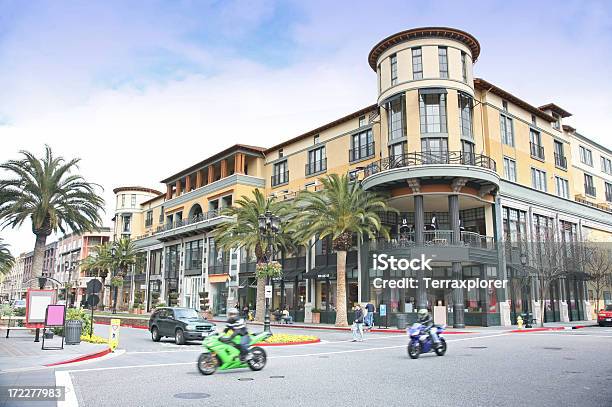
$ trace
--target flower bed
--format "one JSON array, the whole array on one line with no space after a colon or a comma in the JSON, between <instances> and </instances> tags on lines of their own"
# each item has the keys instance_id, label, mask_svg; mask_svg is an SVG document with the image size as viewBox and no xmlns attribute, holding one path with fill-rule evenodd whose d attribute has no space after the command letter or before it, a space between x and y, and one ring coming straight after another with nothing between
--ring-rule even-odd
<instances>
[{"instance_id":1,"label":"flower bed","mask_svg":"<svg viewBox=\"0 0 612 407\"><path fill-rule=\"evenodd\" d=\"M97 344L106 344L108 343L108 339L95 335L91 336L87 335L82 335L81 337L81 341Z\"/></svg>"},{"instance_id":2,"label":"flower bed","mask_svg":"<svg viewBox=\"0 0 612 407\"><path fill-rule=\"evenodd\" d=\"M258 346L278 346L289 345L308 344L321 342L319 338L315 336L305 335L283 334L274 334L268 338L262 343L258 344Z\"/></svg>"}]
</instances>

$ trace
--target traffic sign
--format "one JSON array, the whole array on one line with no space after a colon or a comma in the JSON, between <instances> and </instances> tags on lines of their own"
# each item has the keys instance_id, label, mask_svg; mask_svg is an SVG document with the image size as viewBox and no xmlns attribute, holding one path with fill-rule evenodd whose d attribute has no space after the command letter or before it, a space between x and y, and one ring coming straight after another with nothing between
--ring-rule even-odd
<instances>
[{"instance_id":1,"label":"traffic sign","mask_svg":"<svg viewBox=\"0 0 612 407\"><path fill-rule=\"evenodd\" d=\"M87 304L91 307L96 307L100 300L99 296L95 294L92 294L87 296Z\"/></svg>"},{"instance_id":2,"label":"traffic sign","mask_svg":"<svg viewBox=\"0 0 612 407\"><path fill-rule=\"evenodd\" d=\"M109 338L109 345L110 349L114 352L118 345L119 339L120 324L121 320L119 319L111 319L110 325Z\"/></svg>"},{"instance_id":3,"label":"traffic sign","mask_svg":"<svg viewBox=\"0 0 612 407\"><path fill-rule=\"evenodd\" d=\"M270 299L272 298L272 285L266 285L265 288L265 298Z\"/></svg>"},{"instance_id":4,"label":"traffic sign","mask_svg":"<svg viewBox=\"0 0 612 407\"><path fill-rule=\"evenodd\" d=\"M102 288L102 283L96 278L94 278L87 283L87 294L96 294L100 292Z\"/></svg>"}]
</instances>

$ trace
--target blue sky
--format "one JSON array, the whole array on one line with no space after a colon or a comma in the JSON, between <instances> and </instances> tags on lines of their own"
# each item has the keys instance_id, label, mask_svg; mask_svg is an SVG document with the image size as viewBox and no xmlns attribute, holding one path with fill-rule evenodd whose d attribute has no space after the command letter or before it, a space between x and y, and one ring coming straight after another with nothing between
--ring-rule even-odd
<instances>
[{"instance_id":1,"label":"blue sky","mask_svg":"<svg viewBox=\"0 0 612 407\"><path fill-rule=\"evenodd\" d=\"M109 209L105 221L110 225L113 187L134 184L161 188L157 181L236 142L269 146L376 101L376 77L367 64L367 53L378 40L394 32L418 26L450 26L466 30L478 38L483 48L474 73L537 106L553 101L574 114L567 122L586 135L610 147L612 120L612 53L612 1L451 2L395 1L376 2L280 1L34 1L0 0L0 162L14 157L20 148L42 152L42 144L49 143L60 155L82 157L81 173L104 186ZM20 231L0 231L17 252L29 250L34 242L27 225Z\"/></svg>"}]
</instances>

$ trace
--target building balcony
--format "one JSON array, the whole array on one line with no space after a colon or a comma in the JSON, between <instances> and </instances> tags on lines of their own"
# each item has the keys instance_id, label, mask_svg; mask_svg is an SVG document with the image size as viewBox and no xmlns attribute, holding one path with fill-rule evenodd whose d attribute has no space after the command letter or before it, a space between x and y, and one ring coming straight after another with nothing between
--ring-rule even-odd
<instances>
[{"instance_id":1,"label":"building balcony","mask_svg":"<svg viewBox=\"0 0 612 407\"><path fill-rule=\"evenodd\" d=\"M328 159L324 158L322 160L311 162L306 164L305 167L305 176L309 176L327 171L327 160ZM288 172L287 174L287 180L288 178Z\"/></svg>"},{"instance_id":2,"label":"building balcony","mask_svg":"<svg viewBox=\"0 0 612 407\"><path fill-rule=\"evenodd\" d=\"M219 210L214 210L199 214L190 218L186 218L170 223L158 227L154 236L160 241L167 241L182 237L187 237L199 234L208 231L226 219L231 219L227 216L221 215Z\"/></svg>"},{"instance_id":3,"label":"building balcony","mask_svg":"<svg viewBox=\"0 0 612 407\"><path fill-rule=\"evenodd\" d=\"M366 166L363 171L364 176L362 183L364 189L404 184L410 179L426 178L431 179L449 179L462 178L489 189L498 187L500 179L496 171L496 164L494 160L486 155L469 153L461 151L434 151L432 152L415 152L382 158Z\"/></svg>"},{"instance_id":4,"label":"building balcony","mask_svg":"<svg viewBox=\"0 0 612 407\"><path fill-rule=\"evenodd\" d=\"M530 151L531 157L535 158L539 160L545 160L545 157L544 150L543 146L530 142Z\"/></svg>"},{"instance_id":5,"label":"building balcony","mask_svg":"<svg viewBox=\"0 0 612 407\"><path fill-rule=\"evenodd\" d=\"M555 161L555 166L558 168L565 170L567 169L567 160L565 156L561 156L555 153L554 155Z\"/></svg>"}]
</instances>

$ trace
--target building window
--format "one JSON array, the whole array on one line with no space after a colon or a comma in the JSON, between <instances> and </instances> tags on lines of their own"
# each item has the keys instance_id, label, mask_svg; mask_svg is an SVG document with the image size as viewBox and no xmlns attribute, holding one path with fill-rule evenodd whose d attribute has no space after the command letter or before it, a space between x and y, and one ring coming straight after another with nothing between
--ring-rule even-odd
<instances>
[{"instance_id":1,"label":"building window","mask_svg":"<svg viewBox=\"0 0 612 407\"><path fill-rule=\"evenodd\" d=\"M402 143L397 143L390 146L389 149L389 155L391 159L395 158L395 160L402 158L405 153L406 143L404 142L400 142Z\"/></svg>"},{"instance_id":2,"label":"building window","mask_svg":"<svg viewBox=\"0 0 612 407\"><path fill-rule=\"evenodd\" d=\"M612 175L612 160L606 157L602 156L601 157L601 171L606 173L610 175Z\"/></svg>"},{"instance_id":3,"label":"building window","mask_svg":"<svg viewBox=\"0 0 612 407\"><path fill-rule=\"evenodd\" d=\"M318 144L320 142L320 138L319 135L315 135L313 138L314 145Z\"/></svg>"},{"instance_id":4,"label":"building window","mask_svg":"<svg viewBox=\"0 0 612 407\"><path fill-rule=\"evenodd\" d=\"M159 222L160 224L163 223L164 217L164 207L162 206L160 207Z\"/></svg>"},{"instance_id":5,"label":"building window","mask_svg":"<svg viewBox=\"0 0 612 407\"><path fill-rule=\"evenodd\" d=\"M564 154L564 147L563 143L558 141L554 141L554 152L555 164L558 168L565 169L567 168L567 162L566 158Z\"/></svg>"},{"instance_id":6,"label":"building window","mask_svg":"<svg viewBox=\"0 0 612 407\"><path fill-rule=\"evenodd\" d=\"M558 196L564 198L569 199L569 187L568 180L565 179L557 176L555 176L556 186L556 192Z\"/></svg>"},{"instance_id":7,"label":"building window","mask_svg":"<svg viewBox=\"0 0 612 407\"><path fill-rule=\"evenodd\" d=\"M532 188L536 189L540 191L547 192L546 172L535 168L531 168L532 184Z\"/></svg>"},{"instance_id":8,"label":"building window","mask_svg":"<svg viewBox=\"0 0 612 407\"><path fill-rule=\"evenodd\" d=\"M418 48L412 48L412 58L413 78L414 80L421 79L423 78L422 55L422 51L420 47Z\"/></svg>"},{"instance_id":9,"label":"building window","mask_svg":"<svg viewBox=\"0 0 612 407\"><path fill-rule=\"evenodd\" d=\"M122 233L131 233L131 215L124 215L122 216L123 224Z\"/></svg>"},{"instance_id":10,"label":"building window","mask_svg":"<svg viewBox=\"0 0 612 407\"><path fill-rule=\"evenodd\" d=\"M369 157L374 156L374 147L373 134L371 129L352 135L351 143L352 147L349 151L349 161L355 161Z\"/></svg>"},{"instance_id":11,"label":"building window","mask_svg":"<svg viewBox=\"0 0 612 407\"><path fill-rule=\"evenodd\" d=\"M605 182L605 198L607 202L612 202L612 184L607 182Z\"/></svg>"},{"instance_id":12,"label":"building window","mask_svg":"<svg viewBox=\"0 0 612 407\"><path fill-rule=\"evenodd\" d=\"M136 207L136 196L137 195L133 194L131 196L131 207L134 208Z\"/></svg>"},{"instance_id":13,"label":"building window","mask_svg":"<svg viewBox=\"0 0 612 407\"><path fill-rule=\"evenodd\" d=\"M367 125L366 116L364 115L359 117L359 126L360 128L365 126Z\"/></svg>"},{"instance_id":14,"label":"building window","mask_svg":"<svg viewBox=\"0 0 612 407\"><path fill-rule=\"evenodd\" d=\"M445 138L421 138L421 149L424 163L446 163L448 160L448 140Z\"/></svg>"},{"instance_id":15,"label":"building window","mask_svg":"<svg viewBox=\"0 0 612 407\"><path fill-rule=\"evenodd\" d=\"M203 244L201 239L200 239L186 243L186 248L185 255L186 253L185 262L185 270L201 270L202 266L202 254Z\"/></svg>"},{"instance_id":16,"label":"building window","mask_svg":"<svg viewBox=\"0 0 612 407\"><path fill-rule=\"evenodd\" d=\"M446 102L446 94L442 93L437 94L421 94L419 98L420 102L420 124L421 134L440 133L447 133Z\"/></svg>"},{"instance_id":17,"label":"building window","mask_svg":"<svg viewBox=\"0 0 612 407\"><path fill-rule=\"evenodd\" d=\"M154 211L150 210L146 212L145 227L149 227L152 226L153 222L153 212Z\"/></svg>"},{"instance_id":18,"label":"building window","mask_svg":"<svg viewBox=\"0 0 612 407\"><path fill-rule=\"evenodd\" d=\"M462 73L462 78L463 82L467 83L467 54L464 52L461 53Z\"/></svg>"},{"instance_id":19,"label":"building window","mask_svg":"<svg viewBox=\"0 0 612 407\"><path fill-rule=\"evenodd\" d=\"M178 276L180 264L180 260L179 245L173 245L166 248L166 256L165 254L166 262L165 275L167 279L176 279Z\"/></svg>"},{"instance_id":20,"label":"building window","mask_svg":"<svg viewBox=\"0 0 612 407\"><path fill-rule=\"evenodd\" d=\"M561 119L560 116L556 113L552 112L552 117L555 119L553 123L553 128L557 130L560 130L561 126L560 121L561 123Z\"/></svg>"},{"instance_id":21,"label":"building window","mask_svg":"<svg viewBox=\"0 0 612 407\"><path fill-rule=\"evenodd\" d=\"M582 163L591 166L593 166L592 153L592 151L582 146L579 146L580 160Z\"/></svg>"},{"instance_id":22,"label":"building window","mask_svg":"<svg viewBox=\"0 0 612 407\"><path fill-rule=\"evenodd\" d=\"M274 164L272 180L272 186L275 186L289 182L289 175L287 167L287 160Z\"/></svg>"},{"instance_id":23,"label":"building window","mask_svg":"<svg viewBox=\"0 0 612 407\"><path fill-rule=\"evenodd\" d=\"M403 138L405 133L404 131L405 125L404 123L405 121L403 97L401 97L389 102L387 110L388 112L389 139L394 140Z\"/></svg>"},{"instance_id":24,"label":"building window","mask_svg":"<svg viewBox=\"0 0 612 407\"><path fill-rule=\"evenodd\" d=\"M322 172L326 170L326 165L325 146L318 148L308 151L308 162L306 165L306 175L309 175Z\"/></svg>"},{"instance_id":25,"label":"building window","mask_svg":"<svg viewBox=\"0 0 612 407\"><path fill-rule=\"evenodd\" d=\"M473 134L472 130L473 126L473 99L465 93L459 92L458 104L460 115L460 129L462 137L471 139L473 138Z\"/></svg>"},{"instance_id":26,"label":"building window","mask_svg":"<svg viewBox=\"0 0 612 407\"><path fill-rule=\"evenodd\" d=\"M596 196L596 189L594 185L593 177L592 176L588 174L584 174L584 180L585 194L589 196L594 197Z\"/></svg>"},{"instance_id":27,"label":"building window","mask_svg":"<svg viewBox=\"0 0 612 407\"><path fill-rule=\"evenodd\" d=\"M397 56L398 55L394 54L390 56L391 79L391 85L393 86L397 84Z\"/></svg>"},{"instance_id":28,"label":"building window","mask_svg":"<svg viewBox=\"0 0 612 407\"><path fill-rule=\"evenodd\" d=\"M278 153L278 157L281 158L284 156L284 152L282 148L280 149L279 149Z\"/></svg>"},{"instance_id":29,"label":"building window","mask_svg":"<svg viewBox=\"0 0 612 407\"><path fill-rule=\"evenodd\" d=\"M125 199L125 194L121 194L121 207L124 208L125 208L125 204L126 206L125 202L126 198Z\"/></svg>"},{"instance_id":30,"label":"building window","mask_svg":"<svg viewBox=\"0 0 612 407\"><path fill-rule=\"evenodd\" d=\"M444 79L448 78L448 64L447 47L438 47L439 60L439 64L440 78Z\"/></svg>"},{"instance_id":31,"label":"building window","mask_svg":"<svg viewBox=\"0 0 612 407\"><path fill-rule=\"evenodd\" d=\"M514 140L513 123L512 119L504 115L500 115L500 130L503 144L505 144L511 147L514 147Z\"/></svg>"},{"instance_id":32,"label":"building window","mask_svg":"<svg viewBox=\"0 0 612 407\"><path fill-rule=\"evenodd\" d=\"M536 116L532 114L531 117L531 122L534 127L537 127L537 121Z\"/></svg>"},{"instance_id":33,"label":"building window","mask_svg":"<svg viewBox=\"0 0 612 407\"><path fill-rule=\"evenodd\" d=\"M541 143L541 136L539 132L533 129L530 129L530 153L532 157L542 160L544 160L544 149Z\"/></svg>"},{"instance_id":34,"label":"building window","mask_svg":"<svg viewBox=\"0 0 612 407\"><path fill-rule=\"evenodd\" d=\"M503 157L504 167L504 178L512 182L516 182L516 161L507 157Z\"/></svg>"},{"instance_id":35,"label":"building window","mask_svg":"<svg viewBox=\"0 0 612 407\"><path fill-rule=\"evenodd\" d=\"M462 164L471 165L475 165L476 158L475 155L475 147L474 143L467 141L463 140L461 141L462 147Z\"/></svg>"},{"instance_id":36,"label":"building window","mask_svg":"<svg viewBox=\"0 0 612 407\"><path fill-rule=\"evenodd\" d=\"M502 102L502 107L503 111L508 112L508 102L504 100Z\"/></svg>"},{"instance_id":37,"label":"building window","mask_svg":"<svg viewBox=\"0 0 612 407\"><path fill-rule=\"evenodd\" d=\"M526 212L511 208L503 207L502 213L503 215L503 225L505 240L512 243L514 247L518 247L517 243L527 241L526 222Z\"/></svg>"}]
</instances>

